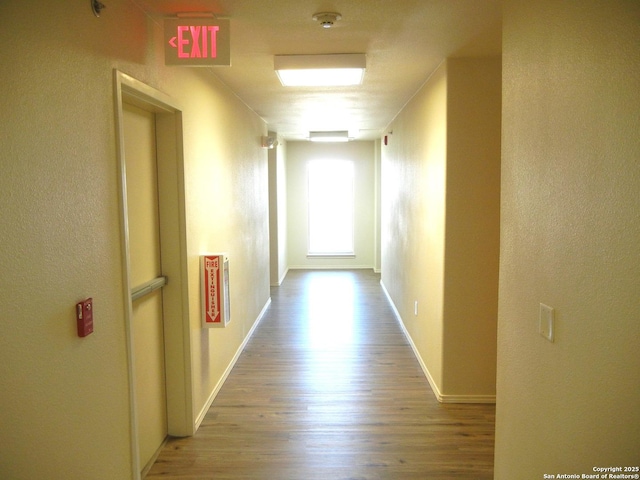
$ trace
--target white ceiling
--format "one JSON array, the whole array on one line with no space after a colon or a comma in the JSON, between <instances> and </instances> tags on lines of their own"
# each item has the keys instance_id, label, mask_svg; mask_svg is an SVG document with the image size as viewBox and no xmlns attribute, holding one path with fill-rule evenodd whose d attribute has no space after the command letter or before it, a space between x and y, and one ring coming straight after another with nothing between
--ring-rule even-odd
<instances>
[{"instance_id":1,"label":"white ceiling","mask_svg":"<svg viewBox=\"0 0 640 480\"><path fill-rule=\"evenodd\" d=\"M444 59L450 57L497 55L501 54L501 0L495 0L255 0L133 0L158 21L179 13L208 12L231 19L231 67L211 67L211 71L267 122L269 129L289 140L304 140L310 131L333 130L347 130L357 139L372 139L380 137L386 127ZM282 87L273 69L273 56L281 54L327 54L332 53L366 53L367 69L362 86L322 88ZM342 18L332 29L323 29L312 18L313 14L327 11L340 13Z\"/></svg>"}]
</instances>

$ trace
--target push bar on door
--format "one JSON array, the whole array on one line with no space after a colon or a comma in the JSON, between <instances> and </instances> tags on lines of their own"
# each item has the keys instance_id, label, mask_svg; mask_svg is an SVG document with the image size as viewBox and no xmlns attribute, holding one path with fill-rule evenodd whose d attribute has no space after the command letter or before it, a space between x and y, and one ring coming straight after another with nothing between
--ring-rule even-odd
<instances>
[{"instance_id":1,"label":"push bar on door","mask_svg":"<svg viewBox=\"0 0 640 480\"><path fill-rule=\"evenodd\" d=\"M167 284L167 276L160 276L150 281L138 286L133 288L131 292L131 296L132 302L142 297L147 295L156 290L163 287Z\"/></svg>"}]
</instances>

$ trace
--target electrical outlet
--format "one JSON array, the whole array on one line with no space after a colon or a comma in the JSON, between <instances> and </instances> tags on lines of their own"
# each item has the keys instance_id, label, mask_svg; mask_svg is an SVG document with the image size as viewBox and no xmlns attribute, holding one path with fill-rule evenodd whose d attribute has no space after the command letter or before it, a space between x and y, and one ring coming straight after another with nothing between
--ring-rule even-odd
<instances>
[{"instance_id":1,"label":"electrical outlet","mask_svg":"<svg viewBox=\"0 0 640 480\"><path fill-rule=\"evenodd\" d=\"M554 342L554 324L555 316L553 308L544 304L540 303L539 324L539 333L544 337L551 342Z\"/></svg>"}]
</instances>

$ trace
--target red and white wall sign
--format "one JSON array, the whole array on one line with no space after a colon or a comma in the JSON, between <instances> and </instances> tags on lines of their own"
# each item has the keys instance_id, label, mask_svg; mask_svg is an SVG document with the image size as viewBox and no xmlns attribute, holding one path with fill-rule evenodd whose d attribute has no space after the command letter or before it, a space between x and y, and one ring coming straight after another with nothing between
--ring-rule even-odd
<instances>
[{"instance_id":1,"label":"red and white wall sign","mask_svg":"<svg viewBox=\"0 0 640 480\"><path fill-rule=\"evenodd\" d=\"M165 64L177 66L230 66L230 31L228 19L201 18L165 19L164 28L164 38Z\"/></svg>"},{"instance_id":2,"label":"red and white wall sign","mask_svg":"<svg viewBox=\"0 0 640 480\"><path fill-rule=\"evenodd\" d=\"M222 327L226 326L230 319L229 298L229 275L228 258L223 254L201 255L202 310L202 321L203 327Z\"/></svg>"}]
</instances>

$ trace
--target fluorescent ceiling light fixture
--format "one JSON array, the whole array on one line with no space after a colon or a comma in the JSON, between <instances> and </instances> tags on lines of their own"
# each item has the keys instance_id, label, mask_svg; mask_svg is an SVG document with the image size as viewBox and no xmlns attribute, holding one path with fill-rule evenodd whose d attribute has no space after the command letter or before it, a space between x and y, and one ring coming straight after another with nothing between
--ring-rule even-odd
<instances>
[{"instance_id":1,"label":"fluorescent ceiling light fixture","mask_svg":"<svg viewBox=\"0 0 640 480\"><path fill-rule=\"evenodd\" d=\"M347 86L358 85L362 84L366 63L366 54L328 54L326 55L274 55L274 68L283 86Z\"/></svg>"},{"instance_id":2,"label":"fluorescent ceiling light fixture","mask_svg":"<svg viewBox=\"0 0 640 480\"><path fill-rule=\"evenodd\" d=\"M309 140L313 142L348 142L349 140L348 131L319 131L315 132L310 132L309 136Z\"/></svg>"}]
</instances>

